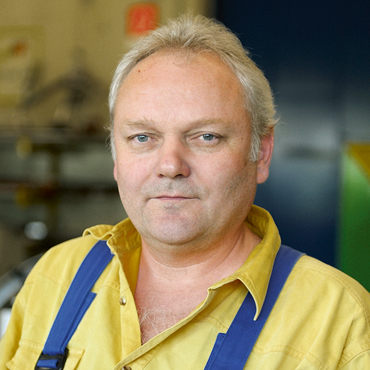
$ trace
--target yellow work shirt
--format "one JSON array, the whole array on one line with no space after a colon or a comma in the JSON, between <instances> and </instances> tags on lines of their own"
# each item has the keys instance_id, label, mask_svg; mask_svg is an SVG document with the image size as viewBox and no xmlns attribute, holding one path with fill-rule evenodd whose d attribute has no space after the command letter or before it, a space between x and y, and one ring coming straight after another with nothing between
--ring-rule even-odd
<instances>
[{"instance_id":1,"label":"yellow work shirt","mask_svg":"<svg viewBox=\"0 0 370 370\"><path fill-rule=\"evenodd\" d=\"M209 288L207 298L187 317L141 346L139 322L134 300L134 295L141 249L140 237L129 220L125 220L115 226L100 225L87 230L83 237L68 241L48 251L30 274L14 304L8 329L0 345L0 369L23 370L34 369L58 310L76 272L87 253L98 239L106 239L115 255L92 289L97 295L68 344L69 354L64 370L102 370L106 369L159 370L188 370L204 369L218 333L226 332L247 293L252 294L255 303L257 317L262 307L275 256L280 244L279 233L270 215L259 207L253 207L246 221L249 227L263 239L238 271ZM251 370L309 370L326 369L359 370L370 369L370 295L354 280L335 269L305 255L299 260L288 279L255 345L245 368Z\"/></svg>"}]
</instances>

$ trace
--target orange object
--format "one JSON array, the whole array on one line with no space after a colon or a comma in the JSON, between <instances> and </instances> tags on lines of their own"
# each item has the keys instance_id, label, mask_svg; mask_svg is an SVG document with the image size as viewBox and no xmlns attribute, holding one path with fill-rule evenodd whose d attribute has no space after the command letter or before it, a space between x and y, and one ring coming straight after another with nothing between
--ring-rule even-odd
<instances>
[{"instance_id":1,"label":"orange object","mask_svg":"<svg viewBox=\"0 0 370 370\"><path fill-rule=\"evenodd\" d=\"M151 3L138 3L133 5L128 9L127 16L127 34L131 36L141 36L146 35L149 31L153 30L157 27L159 20L159 8L157 4Z\"/></svg>"}]
</instances>

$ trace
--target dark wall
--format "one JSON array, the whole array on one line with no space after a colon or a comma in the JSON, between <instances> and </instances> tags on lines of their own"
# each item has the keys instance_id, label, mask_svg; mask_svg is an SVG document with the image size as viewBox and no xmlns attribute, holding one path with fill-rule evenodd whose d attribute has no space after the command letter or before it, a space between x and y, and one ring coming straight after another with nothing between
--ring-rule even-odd
<instances>
[{"instance_id":1,"label":"dark wall","mask_svg":"<svg viewBox=\"0 0 370 370\"><path fill-rule=\"evenodd\" d=\"M252 58L265 73L270 82L275 95L279 115L282 123L276 130L276 147L269 180L258 189L255 203L266 208L272 213L281 232L283 242L335 266L337 259L340 207L341 169L341 155L345 141L370 141L370 5L369 1L307 0L296 1L218 0L217 18L237 34L246 48L251 52Z\"/></svg>"}]
</instances>

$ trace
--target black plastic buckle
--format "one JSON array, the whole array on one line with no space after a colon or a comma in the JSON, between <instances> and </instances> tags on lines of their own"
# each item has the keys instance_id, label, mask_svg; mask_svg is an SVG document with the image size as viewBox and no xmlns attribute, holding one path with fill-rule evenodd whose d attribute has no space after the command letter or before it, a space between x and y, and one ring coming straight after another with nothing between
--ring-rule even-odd
<instances>
[{"instance_id":1,"label":"black plastic buckle","mask_svg":"<svg viewBox=\"0 0 370 370\"><path fill-rule=\"evenodd\" d=\"M67 356L68 358L68 349L66 348L63 354L55 355L49 355L42 353L41 354L36 364L35 369L36 370L61 370L63 369L66 362ZM39 360L58 360L56 364L57 368L51 367L38 366Z\"/></svg>"}]
</instances>

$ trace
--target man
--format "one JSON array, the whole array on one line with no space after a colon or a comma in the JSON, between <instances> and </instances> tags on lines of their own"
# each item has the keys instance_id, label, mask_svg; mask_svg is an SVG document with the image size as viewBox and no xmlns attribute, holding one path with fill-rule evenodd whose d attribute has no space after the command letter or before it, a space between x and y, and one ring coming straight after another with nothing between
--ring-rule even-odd
<instances>
[{"instance_id":1,"label":"man","mask_svg":"<svg viewBox=\"0 0 370 370\"><path fill-rule=\"evenodd\" d=\"M34 369L55 318L73 278L86 255L98 240L105 240L114 255L92 289L97 295L69 341L65 369L204 369L218 334L227 332L245 297L252 297L254 320L258 320L263 307L274 261L281 243L278 231L270 215L264 210L252 205L257 185L267 180L273 147L274 107L271 91L262 73L248 57L236 37L221 25L201 17L182 17L159 29L140 41L122 60L113 79L110 96L112 149L114 160L114 172L123 205L130 218L115 226L99 225L86 230L83 237L70 241L50 250L31 273L14 305L11 322L0 349L1 369ZM370 369L369 294L351 278L312 258L303 255L292 270L245 364L245 369ZM235 369L231 362L223 368ZM241 329L248 334L249 327Z\"/></svg>"}]
</instances>

